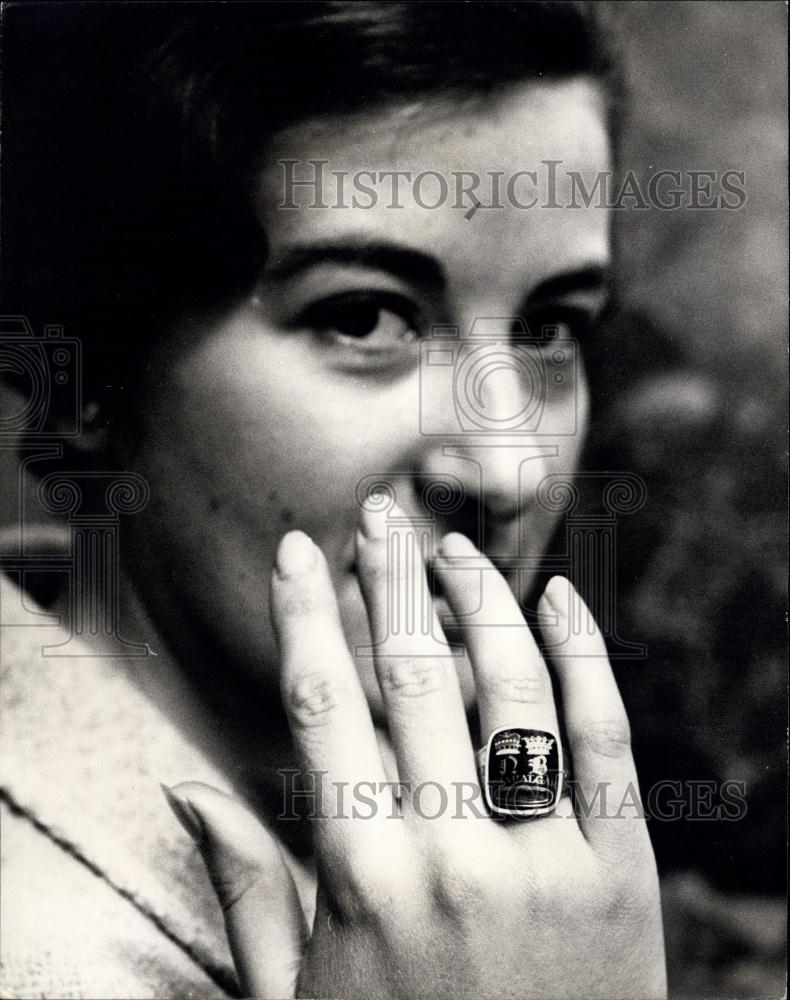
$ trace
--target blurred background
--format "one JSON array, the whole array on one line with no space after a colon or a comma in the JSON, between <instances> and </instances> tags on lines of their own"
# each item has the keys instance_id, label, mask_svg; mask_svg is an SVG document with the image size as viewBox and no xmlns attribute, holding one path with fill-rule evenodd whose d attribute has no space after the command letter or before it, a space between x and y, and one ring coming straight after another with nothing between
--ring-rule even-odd
<instances>
[{"instance_id":1,"label":"blurred background","mask_svg":"<svg viewBox=\"0 0 790 1000\"><path fill-rule=\"evenodd\" d=\"M648 662L618 667L618 675L634 724L641 788L663 779L745 781L747 816L738 822L652 823L651 832L663 876L672 993L678 996L785 996L785 918L787 731L786 589L787 585L786 459L787 433L787 11L784 3L607 3L606 7L623 47L633 99L622 164L645 178L658 169L743 170L748 200L740 211L627 211L618 216L623 314L617 322L620 337L639 327L666 343L664 364L640 374L612 404L599 442L597 461L639 472L648 483L649 501L638 514L621 522L619 577L624 636L647 643Z\"/></svg>"},{"instance_id":2,"label":"blurred background","mask_svg":"<svg viewBox=\"0 0 790 1000\"><path fill-rule=\"evenodd\" d=\"M625 211L616 217L622 308L609 333L626 346L654 338L656 349L648 358L636 351L627 371L618 373L617 392L599 402L598 436L590 443L591 467L635 471L648 483L648 501L639 513L622 520L619 548L621 635L647 644L648 660L616 668L633 724L642 789L660 780L744 781L747 815L737 822L682 821L650 825L664 886L672 994L679 997L778 997L785 992L785 888L787 742L786 614L787 534L787 10L782 2L653 2L601 3L621 43L633 96L621 163L646 180L657 170L743 170L748 200L740 211ZM0 450L0 529L12 539L20 517L18 466L12 447ZM0 391L6 421L21 406L6 385Z\"/></svg>"}]
</instances>

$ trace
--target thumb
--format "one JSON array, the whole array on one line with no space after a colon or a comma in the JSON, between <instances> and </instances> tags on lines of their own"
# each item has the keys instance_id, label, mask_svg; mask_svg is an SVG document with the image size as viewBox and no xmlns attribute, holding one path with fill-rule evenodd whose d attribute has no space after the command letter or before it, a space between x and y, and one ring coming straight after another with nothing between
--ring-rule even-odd
<instances>
[{"instance_id":1,"label":"thumb","mask_svg":"<svg viewBox=\"0 0 790 1000\"><path fill-rule=\"evenodd\" d=\"M176 817L198 846L223 911L228 938L244 996L285 998L295 997L295 987L308 930L294 882L272 833L265 829L253 814L237 800L207 785L195 782L184 782L172 788L161 787Z\"/></svg>"}]
</instances>

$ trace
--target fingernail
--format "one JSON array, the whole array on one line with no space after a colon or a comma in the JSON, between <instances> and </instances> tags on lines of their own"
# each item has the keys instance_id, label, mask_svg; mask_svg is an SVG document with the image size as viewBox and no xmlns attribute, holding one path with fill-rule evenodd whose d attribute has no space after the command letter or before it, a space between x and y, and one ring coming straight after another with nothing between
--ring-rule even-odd
<instances>
[{"instance_id":1,"label":"fingernail","mask_svg":"<svg viewBox=\"0 0 790 1000\"><path fill-rule=\"evenodd\" d=\"M559 576L554 576L549 581L545 589L543 595L555 613L567 618L567 609L569 597L570 582L566 578Z\"/></svg>"},{"instance_id":2,"label":"fingernail","mask_svg":"<svg viewBox=\"0 0 790 1000\"><path fill-rule=\"evenodd\" d=\"M192 838L196 845L200 845L203 840L205 833L200 817L188 800L179 796L177 792L165 785L160 784L164 796L173 813L182 827Z\"/></svg>"},{"instance_id":3,"label":"fingernail","mask_svg":"<svg viewBox=\"0 0 790 1000\"><path fill-rule=\"evenodd\" d=\"M439 546L439 554L443 556L452 557L476 556L480 554L473 542L465 536L457 532L450 532L442 540Z\"/></svg>"},{"instance_id":4,"label":"fingernail","mask_svg":"<svg viewBox=\"0 0 790 1000\"><path fill-rule=\"evenodd\" d=\"M297 530L290 532L283 537L278 548L276 558L276 570L280 576L286 578L301 575L313 569L316 563L317 551L316 547L309 537L303 532Z\"/></svg>"}]
</instances>

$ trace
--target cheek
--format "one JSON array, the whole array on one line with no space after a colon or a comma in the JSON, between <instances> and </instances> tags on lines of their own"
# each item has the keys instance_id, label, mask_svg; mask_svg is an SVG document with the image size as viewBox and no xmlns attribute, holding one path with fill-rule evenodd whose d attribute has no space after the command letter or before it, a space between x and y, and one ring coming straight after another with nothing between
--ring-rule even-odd
<instances>
[{"instance_id":1,"label":"cheek","mask_svg":"<svg viewBox=\"0 0 790 1000\"><path fill-rule=\"evenodd\" d=\"M158 394L151 425L159 428L156 452L159 473L166 478L172 505L190 505L205 534L216 544L219 532L229 532L252 545L271 549L285 531L298 526L314 536L330 559L346 547L357 520L356 486L367 474L397 465L392 456L407 432L406 421L397 416L400 411L417 405L416 390L380 391L326 369L297 340L265 334L241 325L215 332L168 370L174 373Z\"/></svg>"}]
</instances>

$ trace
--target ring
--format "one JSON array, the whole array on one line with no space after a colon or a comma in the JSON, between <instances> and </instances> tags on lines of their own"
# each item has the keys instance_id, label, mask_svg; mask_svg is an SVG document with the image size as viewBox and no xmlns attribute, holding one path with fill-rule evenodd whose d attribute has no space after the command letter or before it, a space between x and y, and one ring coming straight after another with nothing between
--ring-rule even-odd
<instances>
[{"instance_id":1,"label":"ring","mask_svg":"<svg viewBox=\"0 0 790 1000\"><path fill-rule=\"evenodd\" d=\"M493 730L485 746L478 751L477 760L485 801L492 814L524 819L548 814L554 810L562 794L563 782L563 755L561 743L557 735L549 731L509 727Z\"/></svg>"}]
</instances>

